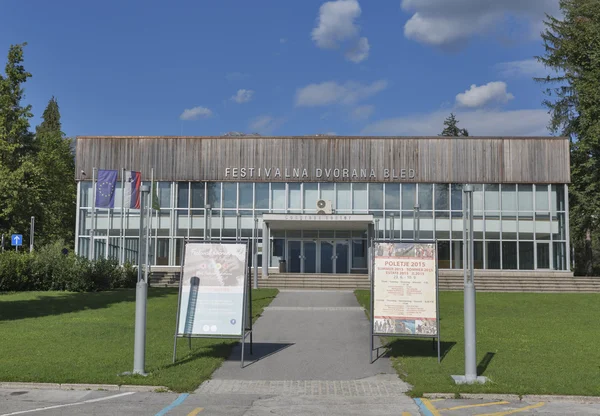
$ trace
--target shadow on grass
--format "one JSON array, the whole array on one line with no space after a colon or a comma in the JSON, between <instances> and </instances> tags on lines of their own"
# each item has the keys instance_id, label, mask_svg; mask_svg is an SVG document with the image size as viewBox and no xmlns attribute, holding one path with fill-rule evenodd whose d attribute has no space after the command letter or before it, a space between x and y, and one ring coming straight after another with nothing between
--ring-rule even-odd
<instances>
[{"instance_id":1,"label":"shadow on grass","mask_svg":"<svg viewBox=\"0 0 600 416\"><path fill-rule=\"evenodd\" d=\"M484 374L495 355L495 353L489 352L487 352L477 367L477 375L480 376Z\"/></svg>"},{"instance_id":2,"label":"shadow on grass","mask_svg":"<svg viewBox=\"0 0 600 416\"><path fill-rule=\"evenodd\" d=\"M131 289L122 289L110 291L81 293L65 292L58 295L50 294L46 295L42 294L33 299L21 300L4 300L0 296L0 321L6 321L57 315L87 310L91 310L107 308L114 304L125 302L135 302L135 288ZM164 288L157 289L151 288L148 292L148 299L165 297L178 294L178 288Z\"/></svg>"},{"instance_id":3,"label":"shadow on grass","mask_svg":"<svg viewBox=\"0 0 600 416\"><path fill-rule=\"evenodd\" d=\"M395 338L386 345L387 349L385 356L392 357L402 356L407 357L437 357L437 342L431 340L403 338ZM456 344L456 342L450 341L440 341L440 355L442 362L448 353Z\"/></svg>"}]
</instances>

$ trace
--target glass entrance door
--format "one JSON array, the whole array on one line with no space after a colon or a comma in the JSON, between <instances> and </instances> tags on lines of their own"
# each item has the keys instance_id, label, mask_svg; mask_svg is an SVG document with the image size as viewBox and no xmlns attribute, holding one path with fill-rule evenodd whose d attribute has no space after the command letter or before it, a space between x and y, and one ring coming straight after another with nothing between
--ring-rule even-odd
<instances>
[{"instance_id":1,"label":"glass entrance door","mask_svg":"<svg viewBox=\"0 0 600 416\"><path fill-rule=\"evenodd\" d=\"M320 241L320 273L333 273L334 267L333 268L334 254L334 246L333 242L327 241Z\"/></svg>"},{"instance_id":2,"label":"glass entrance door","mask_svg":"<svg viewBox=\"0 0 600 416\"><path fill-rule=\"evenodd\" d=\"M303 267L302 273L316 273L317 269L317 261L316 241L304 241L303 244Z\"/></svg>"},{"instance_id":3,"label":"glass entrance door","mask_svg":"<svg viewBox=\"0 0 600 416\"><path fill-rule=\"evenodd\" d=\"M340 274L344 274L349 272L349 265L348 267L349 259L349 241L336 241L335 248L335 273Z\"/></svg>"},{"instance_id":4,"label":"glass entrance door","mask_svg":"<svg viewBox=\"0 0 600 416\"><path fill-rule=\"evenodd\" d=\"M287 266L287 272L292 273L301 273L302 253L302 241L288 241Z\"/></svg>"}]
</instances>

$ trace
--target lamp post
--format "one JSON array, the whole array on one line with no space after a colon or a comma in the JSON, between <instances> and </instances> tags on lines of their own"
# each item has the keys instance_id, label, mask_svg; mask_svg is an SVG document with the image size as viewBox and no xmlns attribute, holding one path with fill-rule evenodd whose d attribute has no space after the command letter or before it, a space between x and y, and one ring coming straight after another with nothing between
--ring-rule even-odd
<instances>
[{"instance_id":1,"label":"lamp post","mask_svg":"<svg viewBox=\"0 0 600 416\"><path fill-rule=\"evenodd\" d=\"M420 240L420 206L417 202L414 206L413 217L413 238L416 242Z\"/></svg>"},{"instance_id":2,"label":"lamp post","mask_svg":"<svg viewBox=\"0 0 600 416\"><path fill-rule=\"evenodd\" d=\"M476 346L476 308L475 303L476 297L476 293L474 281L474 252L473 229L473 185L465 185L463 189L463 260L464 282L464 326L465 348L465 375L453 375L452 377L456 384L469 384L478 383L482 384L486 382L488 378L481 376L477 377Z\"/></svg>"},{"instance_id":3,"label":"lamp post","mask_svg":"<svg viewBox=\"0 0 600 416\"><path fill-rule=\"evenodd\" d=\"M146 323L147 289L148 283L142 272L142 264L145 258L143 253L144 241L144 220L145 202L150 190L148 185L141 185L140 212L140 230L138 256L138 281L136 285L136 306L135 327L134 350L134 365L133 374L146 375L144 370L145 364Z\"/></svg>"},{"instance_id":4,"label":"lamp post","mask_svg":"<svg viewBox=\"0 0 600 416\"><path fill-rule=\"evenodd\" d=\"M394 238L394 213L390 213L390 240L393 240Z\"/></svg>"}]
</instances>

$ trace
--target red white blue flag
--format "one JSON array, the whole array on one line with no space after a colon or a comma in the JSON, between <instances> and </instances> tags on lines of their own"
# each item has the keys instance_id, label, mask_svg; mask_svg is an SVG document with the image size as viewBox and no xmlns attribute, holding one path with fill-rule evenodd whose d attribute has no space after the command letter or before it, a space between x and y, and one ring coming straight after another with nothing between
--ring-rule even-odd
<instances>
[{"instance_id":1,"label":"red white blue flag","mask_svg":"<svg viewBox=\"0 0 600 416\"><path fill-rule=\"evenodd\" d=\"M141 172L131 171L125 171L124 182L124 197L123 206L127 208L140 209L140 200L141 178Z\"/></svg>"}]
</instances>

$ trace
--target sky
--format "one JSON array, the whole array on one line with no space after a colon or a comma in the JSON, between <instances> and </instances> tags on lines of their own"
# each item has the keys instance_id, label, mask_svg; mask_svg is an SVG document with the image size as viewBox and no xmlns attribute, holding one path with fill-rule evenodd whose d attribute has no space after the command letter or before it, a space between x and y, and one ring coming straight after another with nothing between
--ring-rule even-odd
<instances>
[{"instance_id":1,"label":"sky","mask_svg":"<svg viewBox=\"0 0 600 416\"><path fill-rule=\"evenodd\" d=\"M0 28L0 53L2 73L10 45L26 42L24 66L33 76L25 85L25 102L33 106L32 130L37 123L49 99L55 95L60 107L64 132L70 137L87 135L158 136L222 135L231 132L256 133L263 135L437 135L443 130L443 121L452 111L471 135L490 136L499 135L548 136L548 112L542 105L543 87L532 79L551 73L533 58L544 53L540 34L546 13L559 16L558 0L337 0L333 1L299 0L140 1L2 0L2 24Z\"/></svg>"}]
</instances>

